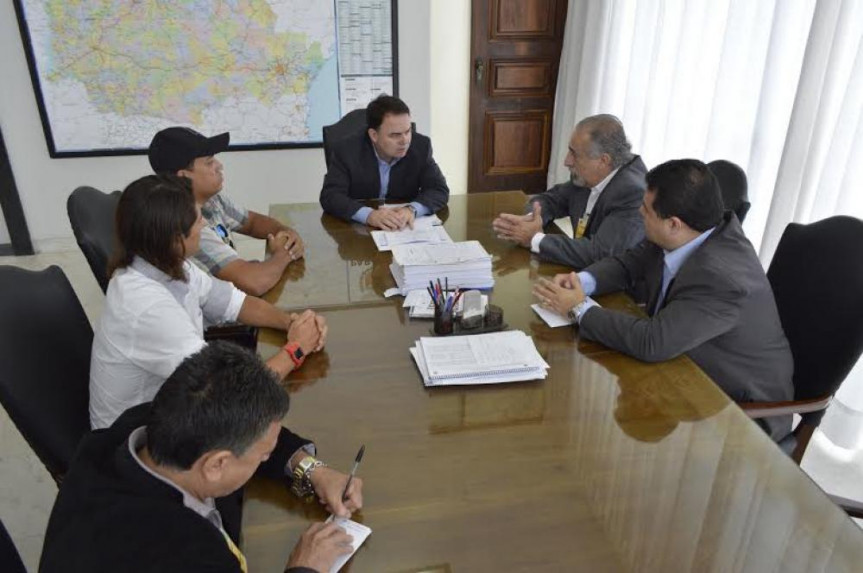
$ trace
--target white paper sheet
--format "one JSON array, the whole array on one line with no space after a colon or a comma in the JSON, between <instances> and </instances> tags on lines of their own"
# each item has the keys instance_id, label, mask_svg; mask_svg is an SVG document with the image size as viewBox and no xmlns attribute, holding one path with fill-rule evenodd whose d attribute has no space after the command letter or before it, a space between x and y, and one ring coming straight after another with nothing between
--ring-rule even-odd
<instances>
[{"instance_id":1,"label":"white paper sheet","mask_svg":"<svg viewBox=\"0 0 863 573\"><path fill-rule=\"evenodd\" d=\"M549 327L554 328L570 325L575 323L568 316L564 316L554 311L543 308L540 304L532 304L531 308Z\"/></svg>"},{"instance_id":2,"label":"white paper sheet","mask_svg":"<svg viewBox=\"0 0 863 573\"><path fill-rule=\"evenodd\" d=\"M326 520L327 524L333 521L347 532L353 538L352 545L352 552L337 558L333 566L330 570L330 573L337 573L347 562L359 548L372 531L369 527L345 518L336 517L332 515Z\"/></svg>"}]
</instances>

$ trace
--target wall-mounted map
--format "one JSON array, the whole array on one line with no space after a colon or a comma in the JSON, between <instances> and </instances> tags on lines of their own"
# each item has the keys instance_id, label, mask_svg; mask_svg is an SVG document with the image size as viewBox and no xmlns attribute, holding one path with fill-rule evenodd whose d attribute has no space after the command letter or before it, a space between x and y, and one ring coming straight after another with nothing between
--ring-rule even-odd
<instances>
[{"instance_id":1,"label":"wall-mounted map","mask_svg":"<svg viewBox=\"0 0 863 573\"><path fill-rule=\"evenodd\" d=\"M380 92L397 92L395 41L395 0L41 0L14 0L50 155L54 157L142 153L158 130L171 125L187 125L209 135L230 130L232 149L302 147L320 146L322 126L332 123L347 112L365 105Z\"/></svg>"}]
</instances>

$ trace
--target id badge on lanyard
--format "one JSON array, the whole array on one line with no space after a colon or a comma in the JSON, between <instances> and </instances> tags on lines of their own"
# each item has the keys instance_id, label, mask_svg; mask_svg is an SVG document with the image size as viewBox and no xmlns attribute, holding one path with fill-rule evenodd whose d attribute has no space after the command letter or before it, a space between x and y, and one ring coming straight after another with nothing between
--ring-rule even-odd
<instances>
[{"instance_id":1,"label":"id badge on lanyard","mask_svg":"<svg viewBox=\"0 0 863 573\"><path fill-rule=\"evenodd\" d=\"M234 248L233 243L230 237L230 234L226 227L220 223L214 226L213 228L216 233L223 241L226 244L233 248Z\"/></svg>"},{"instance_id":2,"label":"id badge on lanyard","mask_svg":"<svg viewBox=\"0 0 863 573\"><path fill-rule=\"evenodd\" d=\"M579 218L575 232L575 238L578 239L583 237L586 231L587 225L589 220L590 214L586 213L583 217Z\"/></svg>"}]
</instances>

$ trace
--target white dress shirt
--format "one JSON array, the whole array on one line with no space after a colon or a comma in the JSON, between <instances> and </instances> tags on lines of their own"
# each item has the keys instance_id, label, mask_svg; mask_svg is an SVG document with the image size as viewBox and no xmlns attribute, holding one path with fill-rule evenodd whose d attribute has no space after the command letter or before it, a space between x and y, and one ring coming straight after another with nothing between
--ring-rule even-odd
<instances>
[{"instance_id":1,"label":"white dress shirt","mask_svg":"<svg viewBox=\"0 0 863 573\"><path fill-rule=\"evenodd\" d=\"M617 168L610 173L600 182L596 186L592 188L586 205L585 211L582 217L589 217L602 192L619 170L621 168ZM531 251L536 254L540 254L540 243L546 234L542 232L537 232L531 240Z\"/></svg>"},{"instance_id":2,"label":"white dress shirt","mask_svg":"<svg viewBox=\"0 0 863 573\"><path fill-rule=\"evenodd\" d=\"M175 280L142 259L136 257L131 265L116 272L109 283L104 310L94 337L90 373L90 418L93 429L108 427L128 408L152 400L163 383L183 359L201 349L205 344L203 337L204 319L213 324L236 320L246 295L231 284L208 275L187 260L183 266L188 282Z\"/></svg>"}]
</instances>

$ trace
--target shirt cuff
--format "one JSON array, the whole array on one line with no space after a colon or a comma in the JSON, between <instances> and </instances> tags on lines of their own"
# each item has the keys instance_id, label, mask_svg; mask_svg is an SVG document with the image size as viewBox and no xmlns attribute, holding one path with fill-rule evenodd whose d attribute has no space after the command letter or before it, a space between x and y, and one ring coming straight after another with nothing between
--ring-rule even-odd
<instances>
[{"instance_id":1,"label":"shirt cuff","mask_svg":"<svg viewBox=\"0 0 863 573\"><path fill-rule=\"evenodd\" d=\"M545 236L545 233L541 232L537 232L531 240L531 244L530 249L532 253L539 254L540 252L540 244L542 240Z\"/></svg>"},{"instance_id":2,"label":"shirt cuff","mask_svg":"<svg viewBox=\"0 0 863 573\"><path fill-rule=\"evenodd\" d=\"M584 301L576 315L576 321L580 324L583 316L592 308L601 306L590 297L586 297Z\"/></svg>"},{"instance_id":3,"label":"shirt cuff","mask_svg":"<svg viewBox=\"0 0 863 573\"><path fill-rule=\"evenodd\" d=\"M431 210L424 205L418 202L414 201L409 204L416 210L416 216L419 217L426 216L431 214Z\"/></svg>"},{"instance_id":4,"label":"shirt cuff","mask_svg":"<svg viewBox=\"0 0 863 573\"><path fill-rule=\"evenodd\" d=\"M295 455L301 451L303 451L307 454L313 457L317 457L316 451L316 447L314 443L307 443L296 450L287 460L285 469L285 473L288 477L292 477L293 473L293 469L291 466L291 461Z\"/></svg>"},{"instance_id":5,"label":"shirt cuff","mask_svg":"<svg viewBox=\"0 0 863 573\"><path fill-rule=\"evenodd\" d=\"M231 295L231 299L225 313L225 320L228 322L233 322L237 320L246 297L246 293L234 287Z\"/></svg>"},{"instance_id":6,"label":"shirt cuff","mask_svg":"<svg viewBox=\"0 0 863 573\"><path fill-rule=\"evenodd\" d=\"M583 271L577 274L578 277L581 283L583 292L589 297L591 295L596 291L596 281L594 277L589 272Z\"/></svg>"},{"instance_id":7,"label":"shirt cuff","mask_svg":"<svg viewBox=\"0 0 863 573\"><path fill-rule=\"evenodd\" d=\"M364 225L367 224L367 220L373 209L366 206L362 206L356 211L352 217L353 220Z\"/></svg>"}]
</instances>

